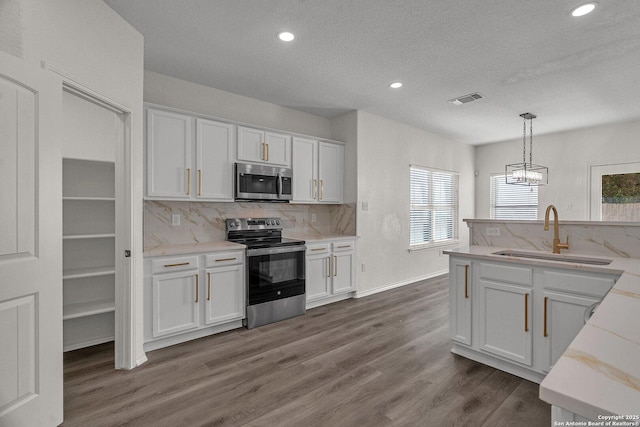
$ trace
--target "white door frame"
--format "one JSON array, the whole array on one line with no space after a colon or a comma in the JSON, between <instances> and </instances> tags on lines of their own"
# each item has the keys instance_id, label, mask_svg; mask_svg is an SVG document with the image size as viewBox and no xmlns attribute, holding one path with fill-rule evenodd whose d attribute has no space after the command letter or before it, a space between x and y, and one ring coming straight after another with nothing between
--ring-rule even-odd
<instances>
[{"instance_id":1,"label":"white door frame","mask_svg":"<svg viewBox=\"0 0 640 427\"><path fill-rule=\"evenodd\" d=\"M136 307L142 307L142 303L136 300L135 283L135 275L131 255L135 254L133 236L133 209L134 204L132 187L133 165L131 160L133 155L131 140L131 110L123 105L75 80L49 64L43 62L41 66L59 75L62 79L64 90L110 110L117 114L122 121L124 135L122 147L116 148L115 176L116 202L116 265L115 314L115 369L132 369L147 360L142 351L142 360L138 357L139 353L136 348L136 342L143 342L137 338L137 331L142 329L135 326L135 319L142 316L135 316ZM129 251L129 257L125 257L125 250Z\"/></svg>"}]
</instances>

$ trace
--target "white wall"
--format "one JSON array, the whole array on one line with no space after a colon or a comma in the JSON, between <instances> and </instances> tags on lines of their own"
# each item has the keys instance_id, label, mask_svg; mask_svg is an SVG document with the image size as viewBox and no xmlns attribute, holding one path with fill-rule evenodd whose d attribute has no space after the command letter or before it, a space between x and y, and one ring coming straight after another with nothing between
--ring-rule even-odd
<instances>
[{"instance_id":1,"label":"white wall","mask_svg":"<svg viewBox=\"0 0 640 427\"><path fill-rule=\"evenodd\" d=\"M448 272L448 257L440 254L443 247L409 252L409 165L414 164L458 172L460 176L460 215L459 228L460 246L466 246L468 242L467 226L461 220L474 214L474 150L472 146L461 144L420 129L362 111L357 112L358 153L357 166L358 196L357 216L358 252L358 294L363 295L387 288ZM362 211L362 202L368 202L368 211ZM361 273L361 266L364 262L367 271Z\"/></svg>"},{"instance_id":2,"label":"white wall","mask_svg":"<svg viewBox=\"0 0 640 427\"><path fill-rule=\"evenodd\" d=\"M142 345L142 219L143 215L142 204L142 104L143 82L143 37L101 0L60 0L52 1L30 0L0 0L0 14L4 15L0 27L0 49L40 67L42 61L66 77L128 109L131 113L131 132L133 181L132 198L135 202L132 214L132 284L135 288L136 299L134 324L136 328L136 345L132 357L136 360L144 360Z\"/></svg>"},{"instance_id":3,"label":"white wall","mask_svg":"<svg viewBox=\"0 0 640 427\"><path fill-rule=\"evenodd\" d=\"M558 209L561 220L587 220L589 213L588 199L589 171L590 165L636 161L640 162L640 121L629 122L536 136L534 123L534 143L533 162L549 167L549 185L539 187L539 218L543 217L546 206L553 203ZM490 174L495 173L504 173L504 164L522 162L522 139L511 141L475 146L476 166L479 174L476 180L476 205L475 218L490 218Z\"/></svg>"},{"instance_id":4,"label":"white wall","mask_svg":"<svg viewBox=\"0 0 640 427\"><path fill-rule=\"evenodd\" d=\"M333 139L345 142L345 165L344 178L345 182L344 195L344 203L355 203L357 196L357 140L358 136L357 131L357 111L352 111L331 120L331 134Z\"/></svg>"},{"instance_id":5,"label":"white wall","mask_svg":"<svg viewBox=\"0 0 640 427\"><path fill-rule=\"evenodd\" d=\"M308 135L323 138L331 138L331 129L329 119L324 118L296 110L238 95L150 71L144 71L144 101L209 116L241 122L254 125Z\"/></svg>"}]
</instances>

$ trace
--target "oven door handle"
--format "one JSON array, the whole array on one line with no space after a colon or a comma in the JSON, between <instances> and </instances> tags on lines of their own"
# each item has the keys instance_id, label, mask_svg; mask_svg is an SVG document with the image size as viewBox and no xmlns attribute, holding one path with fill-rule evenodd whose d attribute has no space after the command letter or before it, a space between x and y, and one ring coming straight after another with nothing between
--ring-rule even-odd
<instances>
[{"instance_id":1,"label":"oven door handle","mask_svg":"<svg viewBox=\"0 0 640 427\"><path fill-rule=\"evenodd\" d=\"M277 247L267 248L253 249L249 249L245 252L247 257L267 255L288 253L297 252L303 252L307 249L305 245L295 245L293 246Z\"/></svg>"}]
</instances>

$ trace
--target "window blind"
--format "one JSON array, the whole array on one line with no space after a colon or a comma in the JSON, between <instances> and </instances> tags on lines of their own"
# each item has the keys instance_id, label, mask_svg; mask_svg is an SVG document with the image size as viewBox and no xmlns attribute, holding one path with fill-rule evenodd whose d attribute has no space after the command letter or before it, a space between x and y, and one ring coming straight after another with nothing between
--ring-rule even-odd
<instances>
[{"instance_id":1,"label":"window blind","mask_svg":"<svg viewBox=\"0 0 640 427\"><path fill-rule=\"evenodd\" d=\"M458 239L458 173L437 170L411 165L410 170L410 246L437 244Z\"/></svg>"},{"instance_id":2,"label":"window blind","mask_svg":"<svg viewBox=\"0 0 640 427\"><path fill-rule=\"evenodd\" d=\"M506 184L505 179L505 175L493 175L491 178L490 202L491 206L490 213L491 219L501 219L534 220L538 219L538 186L523 186Z\"/></svg>"}]
</instances>

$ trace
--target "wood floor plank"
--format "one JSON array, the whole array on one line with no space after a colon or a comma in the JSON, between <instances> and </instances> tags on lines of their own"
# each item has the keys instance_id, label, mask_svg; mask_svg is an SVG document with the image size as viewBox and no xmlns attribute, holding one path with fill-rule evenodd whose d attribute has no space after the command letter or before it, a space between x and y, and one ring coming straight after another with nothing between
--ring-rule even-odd
<instances>
[{"instance_id":1,"label":"wood floor plank","mask_svg":"<svg viewBox=\"0 0 640 427\"><path fill-rule=\"evenodd\" d=\"M448 284L446 278L420 282L364 298L347 300L309 310L306 315L251 330L240 329L149 352L147 363L131 371L113 370L113 344L106 344L65 354L65 426L306 426L433 426L468 425L500 426L513 425L550 425L550 407L537 398L537 385L453 354L448 333Z\"/></svg>"}]
</instances>

